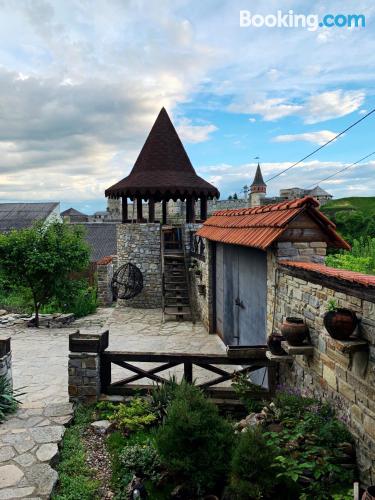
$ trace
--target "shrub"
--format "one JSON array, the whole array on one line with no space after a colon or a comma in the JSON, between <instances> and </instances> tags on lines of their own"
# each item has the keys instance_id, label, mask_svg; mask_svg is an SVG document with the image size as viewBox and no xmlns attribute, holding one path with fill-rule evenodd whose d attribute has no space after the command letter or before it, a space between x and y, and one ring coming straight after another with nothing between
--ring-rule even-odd
<instances>
[{"instance_id":1,"label":"shrub","mask_svg":"<svg viewBox=\"0 0 375 500\"><path fill-rule=\"evenodd\" d=\"M261 410L264 405L262 403L260 397L264 391L262 387L258 385L251 382L248 375L244 374L239 374L234 377L234 381L232 382L232 386L239 398L241 402L246 408L249 413L253 412L257 412ZM253 397L257 394L257 398Z\"/></svg>"},{"instance_id":2,"label":"shrub","mask_svg":"<svg viewBox=\"0 0 375 500\"><path fill-rule=\"evenodd\" d=\"M191 486L195 494L200 494L211 490L219 480L225 480L228 467L228 457L230 457L233 438L233 432L231 426L219 414L215 405L206 399L200 389L184 382L176 388L173 401L168 407L164 422L158 429L156 433L156 446L163 463L174 474Z\"/></svg>"},{"instance_id":3,"label":"shrub","mask_svg":"<svg viewBox=\"0 0 375 500\"><path fill-rule=\"evenodd\" d=\"M233 500L260 499L271 492L275 484L274 472L272 468L272 465L276 456L275 450L267 444L261 430L256 428L241 433L231 461L230 484L229 491Z\"/></svg>"},{"instance_id":4,"label":"shrub","mask_svg":"<svg viewBox=\"0 0 375 500\"><path fill-rule=\"evenodd\" d=\"M4 421L6 415L12 413L16 411L19 405L19 401L16 398L22 394L18 393L20 392L14 393L11 385L9 381L4 374L0 378L0 422Z\"/></svg>"},{"instance_id":5,"label":"shrub","mask_svg":"<svg viewBox=\"0 0 375 500\"><path fill-rule=\"evenodd\" d=\"M120 455L120 460L126 472L132 475L136 475L138 477L150 479L152 481L157 483L161 478L162 465L158 454L154 446L151 441L149 441L143 444L135 444L124 448Z\"/></svg>"},{"instance_id":6,"label":"shrub","mask_svg":"<svg viewBox=\"0 0 375 500\"><path fill-rule=\"evenodd\" d=\"M164 383L159 385L154 386L150 393L151 399L151 404L153 409L161 421L165 418L167 412L167 408L173 399L175 394L176 388L178 387L178 383L174 375L169 379L168 383Z\"/></svg>"},{"instance_id":7,"label":"shrub","mask_svg":"<svg viewBox=\"0 0 375 500\"><path fill-rule=\"evenodd\" d=\"M106 418L115 422L118 428L126 433L138 431L155 423L157 418L149 402L143 398L137 397L132 399L130 403L126 404L116 404L104 402L98 403L97 407L100 412L101 418Z\"/></svg>"}]
</instances>

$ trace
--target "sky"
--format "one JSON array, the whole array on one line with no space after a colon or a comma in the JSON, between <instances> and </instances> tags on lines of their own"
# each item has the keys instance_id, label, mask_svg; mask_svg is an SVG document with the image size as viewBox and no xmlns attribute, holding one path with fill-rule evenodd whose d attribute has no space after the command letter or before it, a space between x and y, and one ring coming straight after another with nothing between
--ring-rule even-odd
<instances>
[{"instance_id":1,"label":"sky","mask_svg":"<svg viewBox=\"0 0 375 500\"><path fill-rule=\"evenodd\" d=\"M203 0L0 0L0 202L23 201L60 201L62 210L71 206L88 213L105 208L104 190L129 173L161 107L165 106L177 129L197 173L217 186L223 199L251 183L259 156L265 180L306 155L375 107L375 2L368 1ZM267 184L267 194L277 196L279 189L293 186L312 187L321 179L374 151L375 113L308 160ZM299 14L364 14L367 26L355 28L318 28L314 31L302 28L240 26L240 9L263 15L276 14L277 10ZM347 196L375 196L375 156L320 185L337 198Z\"/></svg>"}]
</instances>

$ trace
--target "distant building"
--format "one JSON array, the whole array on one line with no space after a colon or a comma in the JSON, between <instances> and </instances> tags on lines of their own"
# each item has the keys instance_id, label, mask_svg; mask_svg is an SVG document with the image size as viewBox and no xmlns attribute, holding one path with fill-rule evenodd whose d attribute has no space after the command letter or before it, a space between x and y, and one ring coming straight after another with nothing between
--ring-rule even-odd
<instances>
[{"instance_id":1,"label":"distant building","mask_svg":"<svg viewBox=\"0 0 375 500\"><path fill-rule=\"evenodd\" d=\"M283 189L280 190L280 197L286 200L290 200L298 198L302 198L305 196L310 196L318 200L321 206L329 201L334 197L319 186L317 186L312 189L305 189L296 187Z\"/></svg>"},{"instance_id":2,"label":"distant building","mask_svg":"<svg viewBox=\"0 0 375 500\"><path fill-rule=\"evenodd\" d=\"M259 162L258 164L254 179L250 187L250 207L254 207L259 206L266 204L265 202L266 190L266 183L264 182Z\"/></svg>"},{"instance_id":3,"label":"distant building","mask_svg":"<svg viewBox=\"0 0 375 500\"><path fill-rule=\"evenodd\" d=\"M55 220L61 220L60 213L60 204L57 202L50 202L48 203L0 203L0 232L7 232L16 229L21 229L31 227L36 221L43 221L47 222Z\"/></svg>"},{"instance_id":4,"label":"distant building","mask_svg":"<svg viewBox=\"0 0 375 500\"><path fill-rule=\"evenodd\" d=\"M79 223L88 222L88 215L84 214L73 208L70 208L60 213L62 219L69 223Z\"/></svg>"}]
</instances>

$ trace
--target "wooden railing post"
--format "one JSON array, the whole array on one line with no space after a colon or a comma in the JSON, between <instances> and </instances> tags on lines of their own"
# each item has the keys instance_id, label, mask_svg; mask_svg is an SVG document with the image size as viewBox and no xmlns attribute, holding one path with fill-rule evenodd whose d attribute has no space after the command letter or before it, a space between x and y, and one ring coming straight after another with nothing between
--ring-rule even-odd
<instances>
[{"instance_id":1,"label":"wooden railing post","mask_svg":"<svg viewBox=\"0 0 375 500\"><path fill-rule=\"evenodd\" d=\"M185 361L184 364L184 378L186 382L191 383L193 382L192 363L193 362Z\"/></svg>"},{"instance_id":2,"label":"wooden railing post","mask_svg":"<svg viewBox=\"0 0 375 500\"><path fill-rule=\"evenodd\" d=\"M111 382L111 362L109 358L105 356L105 352L101 352L100 363L100 379L101 391L102 393L106 393L109 386L110 386Z\"/></svg>"}]
</instances>

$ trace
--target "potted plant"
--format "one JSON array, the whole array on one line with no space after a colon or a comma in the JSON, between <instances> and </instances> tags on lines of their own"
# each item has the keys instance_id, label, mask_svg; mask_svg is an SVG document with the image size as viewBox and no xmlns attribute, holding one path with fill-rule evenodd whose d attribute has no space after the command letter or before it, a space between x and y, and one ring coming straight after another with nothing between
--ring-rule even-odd
<instances>
[{"instance_id":1,"label":"potted plant","mask_svg":"<svg viewBox=\"0 0 375 500\"><path fill-rule=\"evenodd\" d=\"M309 331L308 327L305 323L303 318L293 317L287 317L282 324L281 329L282 334L291 346L299 346L303 345L305 341L308 337Z\"/></svg>"},{"instance_id":2,"label":"potted plant","mask_svg":"<svg viewBox=\"0 0 375 500\"><path fill-rule=\"evenodd\" d=\"M325 327L331 337L337 340L347 340L353 333L358 323L358 320L355 312L346 308L338 308L336 300L332 299L328 303L327 311L325 314L323 319Z\"/></svg>"}]
</instances>

